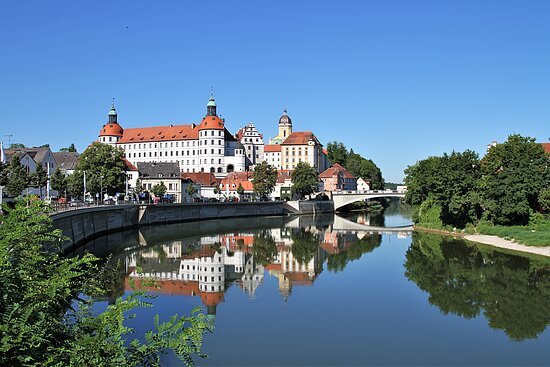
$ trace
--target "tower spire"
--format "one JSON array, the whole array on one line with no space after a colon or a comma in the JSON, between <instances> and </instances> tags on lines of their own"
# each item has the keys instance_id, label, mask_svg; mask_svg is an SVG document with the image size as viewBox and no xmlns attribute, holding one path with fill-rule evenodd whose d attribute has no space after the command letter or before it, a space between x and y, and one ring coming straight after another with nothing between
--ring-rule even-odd
<instances>
[{"instance_id":1,"label":"tower spire","mask_svg":"<svg viewBox=\"0 0 550 367\"><path fill-rule=\"evenodd\" d=\"M207 104L207 116L217 116L216 109L216 105L215 100L213 94L213 86L211 89L211 95L208 103Z\"/></svg>"},{"instance_id":2,"label":"tower spire","mask_svg":"<svg viewBox=\"0 0 550 367\"><path fill-rule=\"evenodd\" d=\"M112 105L110 110L108 114L109 118L109 123L112 124L117 123L117 113L115 108L114 99L113 97L112 101Z\"/></svg>"}]
</instances>

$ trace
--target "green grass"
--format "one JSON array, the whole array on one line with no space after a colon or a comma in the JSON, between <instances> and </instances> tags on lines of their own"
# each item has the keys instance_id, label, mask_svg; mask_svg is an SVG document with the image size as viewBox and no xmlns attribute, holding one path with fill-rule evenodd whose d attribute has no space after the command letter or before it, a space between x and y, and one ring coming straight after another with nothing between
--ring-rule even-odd
<instances>
[{"instance_id":1,"label":"green grass","mask_svg":"<svg viewBox=\"0 0 550 367\"><path fill-rule=\"evenodd\" d=\"M486 223L481 223L477 225L476 232L482 234L493 235L507 239L512 239L519 243L532 246L550 246L550 222L530 225L524 226L509 226L493 225Z\"/></svg>"}]
</instances>

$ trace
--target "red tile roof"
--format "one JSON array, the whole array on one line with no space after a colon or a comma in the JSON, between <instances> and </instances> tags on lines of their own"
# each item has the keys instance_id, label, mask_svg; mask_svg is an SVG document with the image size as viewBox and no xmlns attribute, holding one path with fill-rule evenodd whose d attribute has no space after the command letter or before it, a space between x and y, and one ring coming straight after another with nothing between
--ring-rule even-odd
<instances>
[{"instance_id":1,"label":"red tile roof","mask_svg":"<svg viewBox=\"0 0 550 367\"><path fill-rule=\"evenodd\" d=\"M550 142L545 142L547 143L541 143L541 146L542 144L544 150L546 153L550 153Z\"/></svg>"},{"instance_id":2,"label":"red tile roof","mask_svg":"<svg viewBox=\"0 0 550 367\"><path fill-rule=\"evenodd\" d=\"M217 116L205 116L201 122L198 127L199 130L206 130L204 129L213 130L224 130L224 123L222 119L221 119Z\"/></svg>"},{"instance_id":3,"label":"red tile roof","mask_svg":"<svg viewBox=\"0 0 550 367\"><path fill-rule=\"evenodd\" d=\"M253 176L253 172L233 172L228 174L225 178L221 180L221 184L220 187L222 191L226 189L226 185L229 185L229 191L236 191L240 183L242 185L245 191L253 191L253 185L251 181Z\"/></svg>"},{"instance_id":4,"label":"red tile roof","mask_svg":"<svg viewBox=\"0 0 550 367\"><path fill-rule=\"evenodd\" d=\"M344 178L355 178L352 174L339 164L335 162L335 164L323 172L319 175L319 178L331 178L339 175L339 173L342 173Z\"/></svg>"},{"instance_id":5,"label":"red tile roof","mask_svg":"<svg viewBox=\"0 0 550 367\"><path fill-rule=\"evenodd\" d=\"M323 154L327 155L328 157L328 150L325 148L322 149Z\"/></svg>"},{"instance_id":6,"label":"red tile roof","mask_svg":"<svg viewBox=\"0 0 550 367\"><path fill-rule=\"evenodd\" d=\"M277 178L276 182L279 183L283 183L287 180L291 180L292 170L278 170L277 173Z\"/></svg>"},{"instance_id":7,"label":"red tile roof","mask_svg":"<svg viewBox=\"0 0 550 367\"><path fill-rule=\"evenodd\" d=\"M264 148L264 153L269 152L281 152L281 145L277 144L274 144L270 145L265 145Z\"/></svg>"},{"instance_id":8,"label":"red tile roof","mask_svg":"<svg viewBox=\"0 0 550 367\"><path fill-rule=\"evenodd\" d=\"M129 161L125 158L123 157L122 159L124 163L128 170L129 171L138 171L137 167L134 165Z\"/></svg>"},{"instance_id":9,"label":"red tile roof","mask_svg":"<svg viewBox=\"0 0 550 367\"><path fill-rule=\"evenodd\" d=\"M191 140L198 139L199 136L197 127L193 124L189 125L173 125L136 128L128 128L124 129L122 137L117 143L142 143L158 141L181 140Z\"/></svg>"},{"instance_id":10,"label":"red tile roof","mask_svg":"<svg viewBox=\"0 0 550 367\"><path fill-rule=\"evenodd\" d=\"M123 136L123 130L121 126L117 123L112 123L114 124L105 124L100 131L99 136Z\"/></svg>"},{"instance_id":11,"label":"red tile roof","mask_svg":"<svg viewBox=\"0 0 550 367\"><path fill-rule=\"evenodd\" d=\"M214 174L209 172L201 172L197 173L181 172L181 178L190 180L194 183L200 184L202 186L219 186L220 180L216 178Z\"/></svg>"},{"instance_id":12,"label":"red tile roof","mask_svg":"<svg viewBox=\"0 0 550 367\"><path fill-rule=\"evenodd\" d=\"M314 140L315 144L321 144L312 132L292 132L282 144L283 145L307 145L310 140Z\"/></svg>"}]
</instances>

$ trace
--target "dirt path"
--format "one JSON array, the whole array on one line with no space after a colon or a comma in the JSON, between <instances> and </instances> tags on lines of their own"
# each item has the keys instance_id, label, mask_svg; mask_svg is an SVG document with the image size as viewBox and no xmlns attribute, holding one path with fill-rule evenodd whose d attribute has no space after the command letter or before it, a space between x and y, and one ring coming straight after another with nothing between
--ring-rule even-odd
<instances>
[{"instance_id":1,"label":"dirt path","mask_svg":"<svg viewBox=\"0 0 550 367\"><path fill-rule=\"evenodd\" d=\"M518 251L530 253L550 257L550 247L539 247L522 245L496 236L475 234L477 235L465 235L464 239L471 241L490 245L502 248Z\"/></svg>"}]
</instances>

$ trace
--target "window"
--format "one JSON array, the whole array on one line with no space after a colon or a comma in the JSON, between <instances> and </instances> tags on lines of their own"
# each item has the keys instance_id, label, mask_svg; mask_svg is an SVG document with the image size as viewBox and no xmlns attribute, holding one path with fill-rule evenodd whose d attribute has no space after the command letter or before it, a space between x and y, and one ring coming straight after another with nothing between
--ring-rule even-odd
<instances>
[{"instance_id":1,"label":"window","mask_svg":"<svg viewBox=\"0 0 550 367\"><path fill-rule=\"evenodd\" d=\"M211 131L211 136L214 136L214 131Z\"/></svg>"},{"instance_id":2,"label":"window","mask_svg":"<svg viewBox=\"0 0 550 367\"><path fill-rule=\"evenodd\" d=\"M173 184L171 183L169 183L169 188L167 189L172 190L173 190Z\"/></svg>"},{"instance_id":3,"label":"window","mask_svg":"<svg viewBox=\"0 0 550 367\"><path fill-rule=\"evenodd\" d=\"M212 141L211 139L211 145L214 145L215 144L213 139Z\"/></svg>"}]
</instances>

